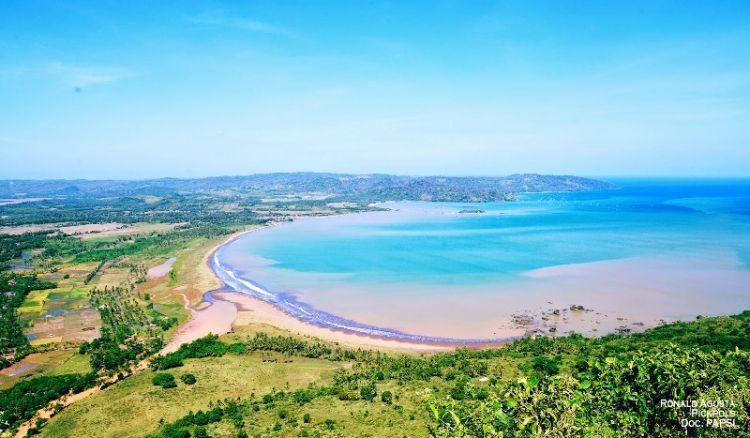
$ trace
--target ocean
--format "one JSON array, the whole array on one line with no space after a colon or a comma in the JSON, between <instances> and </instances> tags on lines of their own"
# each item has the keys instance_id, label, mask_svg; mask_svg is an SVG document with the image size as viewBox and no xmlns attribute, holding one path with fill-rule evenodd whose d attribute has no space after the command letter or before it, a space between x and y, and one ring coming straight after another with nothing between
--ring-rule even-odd
<instances>
[{"instance_id":1,"label":"ocean","mask_svg":"<svg viewBox=\"0 0 750 438\"><path fill-rule=\"evenodd\" d=\"M382 204L391 211L305 219L246 234L218 250L212 264L229 287L272 302L292 314L313 323L365 334L434 342L480 342L504 340L535 330L563 334L575 331L590 335L620 330L639 330L668 321L692 319L699 315L734 313L750 308L750 180L670 179L609 179L618 189L597 192L520 194L517 202L471 204L457 203L398 202ZM588 311L570 312L571 305L584 306ZM481 213L461 212L481 209Z\"/></svg>"}]
</instances>

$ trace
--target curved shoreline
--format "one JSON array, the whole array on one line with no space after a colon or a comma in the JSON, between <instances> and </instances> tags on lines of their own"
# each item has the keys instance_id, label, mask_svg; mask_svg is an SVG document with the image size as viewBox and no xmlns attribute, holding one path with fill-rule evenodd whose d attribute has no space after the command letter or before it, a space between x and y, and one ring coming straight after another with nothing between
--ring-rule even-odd
<instances>
[{"instance_id":1,"label":"curved shoreline","mask_svg":"<svg viewBox=\"0 0 750 438\"><path fill-rule=\"evenodd\" d=\"M316 328L315 333L320 336L320 328L332 335L344 335L363 340L377 340L400 344L405 347L417 345L440 350L465 346L476 348L503 345L519 337L517 336L489 339L467 338L469 339L428 336L407 333L394 329L375 326L348 319L316 308L289 294L272 292L234 272L231 267L221 263L219 253L228 245L247 234L265 229L274 225L267 225L262 227L242 232L232 236L223 243L214 248L207 256L207 265L215 277L223 286L219 289L206 292L203 296L205 301L219 300L226 301L221 297L217 297L215 293L235 293L257 302L270 306L283 315L307 326ZM324 331L322 337L326 337ZM242 304L229 300L237 304Z\"/></svg>"}]
</instances>

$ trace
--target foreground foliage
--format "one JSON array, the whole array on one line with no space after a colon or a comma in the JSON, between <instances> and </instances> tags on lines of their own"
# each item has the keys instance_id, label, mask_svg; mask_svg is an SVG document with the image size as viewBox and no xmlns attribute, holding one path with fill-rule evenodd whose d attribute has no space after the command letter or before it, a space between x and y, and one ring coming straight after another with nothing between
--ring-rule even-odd
<instances>
[{"instance_id":1,"label":"foreground foliage","mask_svg":"<svg viewBox=\"0 0 750 438\"><path fill-rule=\"evenodd\" d=\"M432 386L431 394L422 400L426 431L433 436L670 436L687 433L700 436L739 436L750 433L750 352L745 349L749 327L750 311L733 317L708 318L689 323L676 323L628 337L610 336L597 339L587 339L577 335L555 339L545 338L519 340L501 349L478 351L459 350L455 352L421 357L336 349L287 337L258 334L244 342L227 344L214 337L201 339L153 363L156 369L179 367L184 360L212 355L235 354L251 351L273 351L293 356L318 357L345 362L354 362L350 371L339 370L330 386L315 386L290 392L278 391L246 400L227 400L206 411L190 412L182 418L161 428L157 436L204 436L212 430L214 424L228 421L239 435L244 434L248 423L257 424L256 418L268 419L267 412L273 410L284 417L319 399L335 404L376 403L403 410L395 400L400 396L382 388L406 385L410 382L425 382ZM285 435L325 430L327 424L322 420L314 430L294 422L276 422L269 430L270 434ZM498 361L517 361L517 373L505 374L496 367ZM329 423L330 427L346 432L346 425ZM704 409L692 412L691 403Z\"/></svg>"},{"instance_id":2,"label":"foreground foliage","mask_svg":"<svg viewBox=\"0 0 750 438\"><path fill-rule=\"evenodd\" d=\"M637 351L627 357L592 357L569 374L524 377L500 384L483 394L477 386L467 387L468 398L460 401L449 399L435 400L429 405L436 424L431 429L435 435L452 436L493 436L497 435L526 436L670 436L682 430L682 420L699 420L706 426L709 418L689 414L689 409L676 409L672 406L664 406L664 402L706 401L727 403L734 425L733 430L750 431L750 353L739 350L722 354L717 352L709 353L668 344L646 351Z\"/></svg>"}]
</instances>

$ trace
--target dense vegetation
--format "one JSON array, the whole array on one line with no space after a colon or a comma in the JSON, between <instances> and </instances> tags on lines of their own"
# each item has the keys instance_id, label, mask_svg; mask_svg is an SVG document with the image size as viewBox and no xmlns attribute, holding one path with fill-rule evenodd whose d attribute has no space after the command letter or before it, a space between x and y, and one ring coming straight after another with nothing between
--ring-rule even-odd
<instances>
[{"instance_id":1,"label":"dense vegetation","mask_svg":"<svg viewBox=\"0 0 750 438\"><path fill-rule=\"evenodd\" d=\"M49 236L52 232L48 231L27 233L17 235L8 235L0 234L0 270L7 269L7 263L13 259L21 258L24 252L32 249L41 248L53 237Z\"/></svg>"},{"instance_id":2,"label":"dense vegetation","mask_svg":"<svg viewBox=\"0 0 750 438\"><path fill-rule=\"evenodd\" d=\"M701 418L668 406L662 406L663 401L733 401L732 416L737 426L746 431L750 428L750 383L748 372L750 353L743 351L714 354L670 344L643 351L635 351L623 357L592 356L575 364L568 373L561 374L543 367L517 380L502 382L490 390L483 390L480 386L466 385L461 397L434 401L430 406L436 423L433 432L440 435L478 435L504 433L529 436L545 433L564 436L670 436L682 430L681 420Z\"/></svg>"},{"instance_id":3,"label":"dense vegetation","mask_svg":"<svg viewBox=\"0 0 750 438\"><path fill-rule=\"evenodd\" d=\"M146 235L122 236L112 240L105 240L88 242L78 251L73 260L77 263L85 262L114 260L120 257L135 255L147 255L154 252L165 252L165 248L174 248L175 251L187 242L197 238L212 238L224 236L231 233L232 229L227 227L209 224L189 225L182 226L168 233L154 233Z\"/></svg>"},{"instance_id":4,"label":"dense vegetation","mask_svg":"<svg viewBox=\"0 0 750 438\"><path fill-rule=\"evenodd\" d=\"M38 279L36 275L27 275L12 273L0 272L0 368L3 368L21 357L29 353L29 342L23 334L23 328L18 317L17 310L21 305L30 291L35 290L54 288L55 284Z\"/></svg>"},{"instance_id":5,"label":"dense vegetation","mask_svg":"<svg viewBox=\"0 0 750 438\"><path fill-rule=\"evenodd\" d=\"M22 422L33 416L39 409L44 407L50 402L57 399L66 394L73 392L79 392L93 385L97 377L91 373L83 375L70 374L38 377L20 382L9 389L0 392L0 430L8 428L12 429L16 427Z\"/></svg>"},{"instance_id":6,"label":"dense vegetation","mask_svg":"<svg viewBox=\"0 0 750 438\"><path fill-rule=\"evenodd\" d=\"M11 225L61 223L108 223L113 222L129 224L139 222L164 223L181 223L185 222L222 224L229 223L252 223L256 217L249 208L257 202L254 198L234 196L228 197L205 194L175 194L153 199L143 196L138 197L122 196L113 198L101 199L95 196L79 194L36 201L0 206L0 225ZM240 204L235 211L225 211L216 207L224 202L232 202Z\"/></svg>"},{"instance_id":7,"label":"dense vegetation","mask_svg":"<svg viewBox=\"0 0 750 438\"><path fill-rule=\"evenodd\" d=\"M90 302L99 312L102 320L101 337L81 345L79 351L83 354L90 354L92 369L113 372L124 370L137 361L145 358L158 351L164 346L163 332L172 325L163 323L165 319L172 321L154 310L148 311L133 298L132 290L120 287L106 287L102 289L96 288L92 289L90 295Z\"/></svg>"},{"instance_id":8,"label":"dense vegetation","mask_svg":"<svg viewBox=\"0 0 750 438\"><path fill-rule=\"evenodd\" d=\"M128 256L147 257L152 254L163 253L171 250L176 251L192 240L199 238L215 238L230 234L235 229L225 224L197 223L182 224L169 232L126 235L105 239L83 240L79 238L52 231L29 233L18 235L0 235L1 250L0 271L9 267L4 264L13 259L20 257L23 251L34 249L38 250L32 258L39 266L53 267L68 259L74 263L99 262L100 266L93 270L90 277L84 278L84 283L91 281L105 262Z\"/></svg>"},{"instance_id":9,"label":"dense vegetation","mask_svg":"<svg viewBox=\"0 0 750 438\"><path fill-rule=\"evenodd\" d=\"M478 351L460 350L456 352L419 357L334 348L289 337L271 336L260 333L244 342L227 344L214 337L201 339L153 362L154 369L178 368L186 359L227 354L246 354L253 351L271 351L292 355L355 363L350 372L339 370L331 386L314 386L289 392L279 391L245 400L225 400L205 411L191 412L175 422L161 427L158 436L203 436L213 423L230 421L239 436L252 418L272 409L285 415L321 398L341 404L363 401L392 405L400 394L382 388L419 381L433 388L433 393L423 403L429 433L436 436L672 436L686 431L702 436L735 436L750 432L750 352L745 349L750 330L750 311L733 317L708 318L689 323L670 324L638 335L589 339L576 335L554 339L544 338L518 340L502 349ZM725 404L721 409L704 409L704 414L673 406L671 402ZM279 434L308 433L296 421L279 423ZM500 360L518 363L516 372L507 374L494 366ZM703 421L703 427L683 427L685 421ZM726 422L719 428L720 415L728 415ZM330 425L345 431L346 425Z\"/></svg>"}]
</instances>

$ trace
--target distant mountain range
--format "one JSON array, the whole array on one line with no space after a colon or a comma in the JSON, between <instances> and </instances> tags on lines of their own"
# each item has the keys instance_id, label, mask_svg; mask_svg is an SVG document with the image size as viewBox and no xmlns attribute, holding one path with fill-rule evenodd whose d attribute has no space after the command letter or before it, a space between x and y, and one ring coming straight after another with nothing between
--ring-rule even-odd
<instances>
[{"instance_id":1,"label":"distant mountain range","mask_svg":"<svg viewBox=\"0 0 750 438\"><path fill-rule=\"evenodd\" d=\"M162 196L172 194L232 192L261 197L285 196L307 194L323 195L332 198L373 201L407 200L476 202L510 200L517 193L588 191L614 188L611 183L594 179L565 175L517 174L502 177L421 177L378 174L365 175L299 172L295 173L277 173L185 179L169 178L142 180L0 180L0 198L11 199L35 197L100 197L146 195Z\"/></svg>"}]
</instances>

